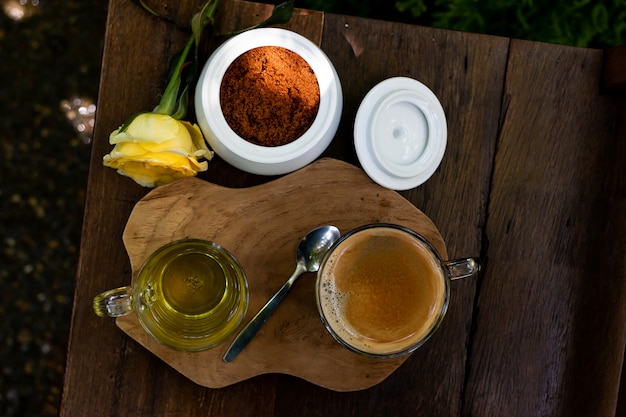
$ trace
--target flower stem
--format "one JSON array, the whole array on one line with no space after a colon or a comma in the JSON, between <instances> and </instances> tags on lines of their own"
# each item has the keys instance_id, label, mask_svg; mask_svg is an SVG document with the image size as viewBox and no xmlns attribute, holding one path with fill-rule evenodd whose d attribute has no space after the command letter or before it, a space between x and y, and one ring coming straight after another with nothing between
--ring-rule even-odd
<instances>
[{"instance_id":1,"label":"flower stem","mask_svg":"<svg viewBox=\"0 0 626 417\"><path fill-rule=\"evenodd\" d=\"M188 53L195 41L194 36L191 36L180 56L171 78L159 103L152 112L162 114L171 115L176 111L179 91L181 83L181 78L182 68L187 58Z\"/></svg>"}]
</instances>

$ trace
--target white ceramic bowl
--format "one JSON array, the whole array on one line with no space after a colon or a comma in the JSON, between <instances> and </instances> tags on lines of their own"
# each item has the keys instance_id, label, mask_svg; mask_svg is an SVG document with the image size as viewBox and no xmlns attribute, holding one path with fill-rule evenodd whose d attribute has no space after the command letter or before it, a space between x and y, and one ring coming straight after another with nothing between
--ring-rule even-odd
<instances>
[{"instance_id":1,"label":"white ceramic bowl","mask_svg":"<svg viewBox=\"0 0 626 417\"><path fill-rule=\"evenodd\" d=\"M310 163L323 153L332 140L337 130L341 115L343 102L342 91L339 78L331 62L318 46L295 32L277 28L262 28L245 32L230 39L216 49L207 61L201 74L196 88L195 105L198 123L210 146L220 157L233 166L250 173L265 175L279 175L294 171ZM257 145L247 141L235 133L228 124L220 106L220 89L223 76L233 61L248 50L263 46L279 46L290 50L301 56L311 67L317 78L320 90L320 101L317 115L309 129L299 138L287 144L273 147Z\"/></svg>"}]
</instances>

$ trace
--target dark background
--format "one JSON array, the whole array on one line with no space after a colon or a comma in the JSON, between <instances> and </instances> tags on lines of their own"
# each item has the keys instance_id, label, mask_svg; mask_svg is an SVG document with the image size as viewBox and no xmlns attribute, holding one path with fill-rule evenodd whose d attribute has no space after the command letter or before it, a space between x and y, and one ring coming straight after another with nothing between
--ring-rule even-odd
<instances>
[{"instance_id":1,"label":"dark background","mask_svg":"<svg viewBox=\"0 0 626 417\"><path fill-rule=\"evenodd\" d=\"M84 201L90 151L91 127L97 98L107 1L63 0L0 0L0 321L0 416L57 416L62 386ZM589 1L494 0L487 2L468 0L412 0L392 2L385 0L358 1L296 0L296 6L341 13L534 40L590 47L606 47L623 43L626 31L626 9L617 0Z\"/></svg>"}]
</instances>

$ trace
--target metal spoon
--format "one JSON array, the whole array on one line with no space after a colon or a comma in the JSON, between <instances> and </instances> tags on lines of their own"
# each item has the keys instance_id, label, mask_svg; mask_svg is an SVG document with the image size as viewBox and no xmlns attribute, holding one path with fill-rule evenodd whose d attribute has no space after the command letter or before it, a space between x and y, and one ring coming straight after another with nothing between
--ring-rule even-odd
<instances>
[{"instance_id":1,"label":"metal spoon","mask_svg":"<svg viewBox=\"0 0 626 417\"><path fill-rule=\"evenodd\" d=\"M339 230L333 226L321 226L308 233L300 242L297 248L296 258L297 262L296 269L286 282L255 316L251 320L235 338L224 355L223 360L230 363L248 344L267 320L277 307L299 276L305 272L314 272L318 271L322 259L333 244L340 236Z\"/></svg>"}]
</instances>

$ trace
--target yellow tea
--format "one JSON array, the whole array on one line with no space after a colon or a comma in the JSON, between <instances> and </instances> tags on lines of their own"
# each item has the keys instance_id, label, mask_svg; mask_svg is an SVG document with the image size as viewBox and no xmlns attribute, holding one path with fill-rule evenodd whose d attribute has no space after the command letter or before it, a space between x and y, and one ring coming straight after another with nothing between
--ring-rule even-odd
<instances>
[{"instance_id":1,"label":"yellow tea","mask_svg":"<svg viewBox=\"0 0 626 417\"><path fill-rule=\"evenodd\" d=\"M162 290L164 301L168 304L172 311L188 315L199 315L209 312L219 304L226 292L226 273L218 261L207 254L201 253L183 253L170 261L165 267L162 273Z\"/></svg>"},{"instance_id":2,"label":"yellow tea","mask_svg":"<svg viewBox=\"0 0 626 417\"><path fill-rule=\"evenodd\" d=\"M135 309L145 330L162 343L176 349L189 351L208 349L224 341L238 326L246 313L248 300L247 283L243 271L233 256L224 249L215 243L193 239L187 239L164 246L155 252L142 267L133 288L133 292L137 298Z\"/></svg>"},{"instance_id":3,"label":"yellow tea","mask_svg":"<svg viewBox=\"0 0 626 417\"><path fill-rule=\"evenodd\" d=\"M135 312L144 330L159 342L174 349L185 351L199 351L214 347L226 340L237 328L245 316L248 305L248 290L246 277L241 267L233 255L216 243L197 239L184 239L163 246L150 255L140 270L132 286L123 287L101 293L94 298L93 307L96 315L116 317Z\"/></svg>"}]
</instances>

